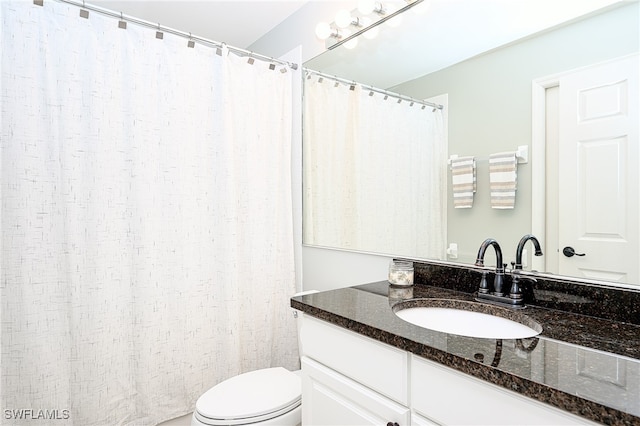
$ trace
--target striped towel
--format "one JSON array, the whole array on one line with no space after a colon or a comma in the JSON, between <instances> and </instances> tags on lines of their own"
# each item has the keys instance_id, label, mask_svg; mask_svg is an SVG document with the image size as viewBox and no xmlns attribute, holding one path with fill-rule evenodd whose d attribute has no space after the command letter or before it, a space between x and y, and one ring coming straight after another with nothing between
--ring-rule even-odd
<instances>
[{"instance_id":1,"label":"striped towel","mask_svg":"<svg viewBox=\"0 0 640 426\"><path fill-rule=\"evenodd\" d=\"M468 156L464 157L451 158L452 181L453 191L453 200L454 208L471 208L473 204L474 193L476 192L476 165L474 156Z\"/></svg>"},{"instance_id":2,"label":"striped towel","mask_svg":"<svg viewBox=\"0 0 640 426\"><path fill-rule=\"evenodd\" d=\"M517 184L517 158L515 152L504 152L490 155L489 162L490 185L491 199L491 207L495 209L513 209L515 205L516 190Z\"/></svg>"}]
</instances>

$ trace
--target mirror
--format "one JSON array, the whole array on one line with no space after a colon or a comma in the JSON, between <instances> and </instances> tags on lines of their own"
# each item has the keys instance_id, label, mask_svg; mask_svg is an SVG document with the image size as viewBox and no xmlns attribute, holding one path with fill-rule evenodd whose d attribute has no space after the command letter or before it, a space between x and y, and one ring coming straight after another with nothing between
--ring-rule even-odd
<instances>
[{"instance_id":1,"label":"mirror","mask_svg":"<svg viewBox=\"0 0 640 426\"><path fill-rule=\"evenodd\" d=\"M361 41L355 49L347 50L342 46L328 51L303 64L306 68L421 99L448 94L448 155L472 155L476 157L479 186L471 209L454 209L449 195L447 210L447 242L457 244L458 254L437 259L473 264L480 243L490 236L500 242L506 262L514 261L516 246L520 237L532 231L532 223L540 213L533 213L532 191L539 183L532 181L533 171L537 165L532 146L532 81L631 54L639 51L639 16L638 1L534 1L534 9L528 9L530 2L489 0L466 2L462 0L424 1L426 8L418 18L409 17L411 10L404 14L402 24L396 28L381 28L377 39ZM516 150L521 145L529 145L530 162L518 165L516 202L514 210L491 209L487 188L482 188L480 180L488 181L488 156L493 153ZM522 20L528 17L546 17L548 22L525 25ZM381 246L369 248L362 251L394 255ZM546 256L558 255L558 248L542 245ZM532 264L531 247L527 247L529 253L525 258L529 270ZM537 268L534 262L534 269L557 274L557 270ZM545 235L537 234L538 239L545 240ZM485 33L494 37L485 41ZM451 194L450 176L447 193Z\"/></svg>"}]
</instances>

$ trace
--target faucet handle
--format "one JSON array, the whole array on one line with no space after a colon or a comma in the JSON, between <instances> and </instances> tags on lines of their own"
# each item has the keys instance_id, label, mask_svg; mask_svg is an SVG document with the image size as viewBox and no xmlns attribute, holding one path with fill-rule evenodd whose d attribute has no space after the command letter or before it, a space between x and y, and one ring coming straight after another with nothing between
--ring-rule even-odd
<instances>
[{"instance_id":1,"label":"faucet handle","mask_svg":"<svg viewBox=\"0 0 640 426\"><path fill-rule=\"evenodd\" d=\"M522 287L520 283L520 278L521 278L520 274L516 272L512 276L512 281L509 294L509 298L515 301L521 301L524 299L524 295Z\"/></svg>"},{"instance_id":2,"label":"faucet handle","mask_svg":"<svg viewBox=\"0 0 640 426\"><path fill-rule=\"evenodd\" d=\"M521 280L526 280L536 284L537 280L535 278L525 275L521 275L519 270L514 270L512 274L512 282L509 294L509 298L515 301L524 301L524 290L522 285Z\"/></svg>"},{"instance_id":3,"label":"faucet handle","mask_svg":"<svg viewBox=\"0 0 640 426\"><path fill-rule=\"evenodd\" d=\"M478 290L479 293L487 294L490 290L489 285L487 281L487 271L482 271L482 277Z\"/></svg>"}]
</instances>

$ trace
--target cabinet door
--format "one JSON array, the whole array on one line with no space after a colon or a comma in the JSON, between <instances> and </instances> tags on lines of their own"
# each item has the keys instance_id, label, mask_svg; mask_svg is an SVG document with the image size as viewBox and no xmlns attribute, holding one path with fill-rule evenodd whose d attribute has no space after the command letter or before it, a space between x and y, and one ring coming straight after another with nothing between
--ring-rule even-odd
<instances>
[{"instance_id":1,"label":"cabinet door","mask_svg":"<svg viewBox=\"0 0 640 426\"><path fill-rule=\"evenodd\" d=\"M415 412L411 412L411 425L414 426L441 426L441 425L430 420L420 415Z\"/></svg>"},{"instance_id":2,"label":"cabinet door","mask_svg":"<svg viewBox=\"0 0 640 426\"><path fill-rule=\"evenodd\" d=\"M305 426L320 425L334 425L338 426L353 425L385 425L390 422L403 426L409 425L409 409L314 361L306 357L302 357L302 376L303 380L302 395L302 422Z\"/></svg>"},{"instance_id":3,"label":"cabinet door","mask_svg":"<svg viewBox=\"0 0 640 426\"><path fill-rule=\"evenodd\" d=\"M567 345L558 345L559 358L565 362L558 364L557 379L557 386L561 389L588 399L640 416L640 363L593 350L571 347Z\"/></svg>"},{"instance_id":4,"label":"cabinet door","mask_svg":"<svg viewBox=\"0 0 640 426\"><path fill-rule=\"evenodd\" d=\"M441 425L515 425L596 425L587 420L497 386L458 372L454 370L412 355L411 366L411 408Z\"/></svg>"}]
</instances>

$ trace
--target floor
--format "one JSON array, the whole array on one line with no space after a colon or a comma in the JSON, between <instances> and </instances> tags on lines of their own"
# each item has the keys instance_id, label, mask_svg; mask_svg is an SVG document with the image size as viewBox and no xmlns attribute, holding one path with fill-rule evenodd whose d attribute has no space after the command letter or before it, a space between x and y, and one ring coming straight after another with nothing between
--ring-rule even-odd
<instances>
[{"instance_id":1,"label":"floor","mask_svg":"<svg viewBox=\"0 0 640 426\"><path fill-rule=\"evenodd\" d=\"M159 424L156 426L190 426L191 419L192 415L191 413L187 414L187 415L170 420Z\"/></svg>"}]
</instances>

